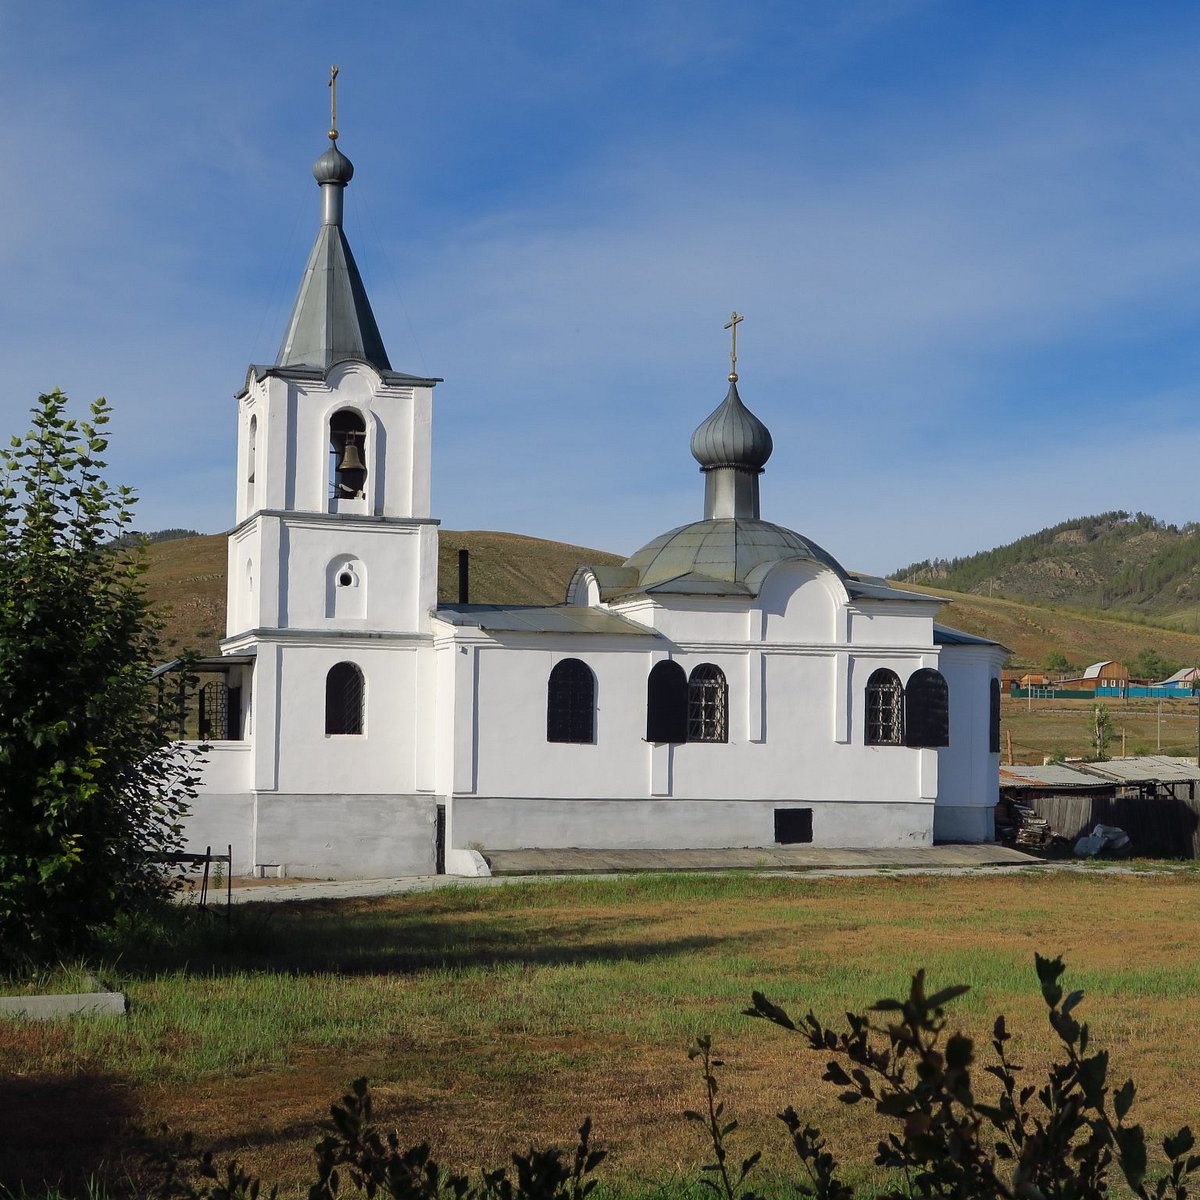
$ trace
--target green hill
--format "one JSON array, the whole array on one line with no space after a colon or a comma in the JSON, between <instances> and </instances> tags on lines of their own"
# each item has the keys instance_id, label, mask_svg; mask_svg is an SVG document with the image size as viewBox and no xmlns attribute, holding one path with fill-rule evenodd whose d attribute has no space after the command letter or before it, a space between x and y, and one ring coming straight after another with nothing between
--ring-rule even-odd
<instances>
[{"instance_id":1,"label":"green hill","mask_svg":"<svg viewBox=\"0 0 1200 1200\"><path fill-rule=\"evenodd\" d=\"M1133 667L1142 651L1150 651L1171 663L1200 665L1200 634L1157 627L1142 621L1127 621L1114 614L1063 610L995 597L968 595L920 585L904 585L945 597L950 601L940 614L940 622L1001 643L1012 651L1011 667L1040 668L1052 653L1062 655L1072 666L1082 667L1090 663L1112 659Z\"/></svg>"},{"instance_id":2,"label":"green hill","mask_svg":"<svg viewBox=\"0 0 1200 1200\"><path fill-rule=\"evenodd\" d=\"M1169 525L1143 513L1112 512L1072 519L988 551L961 558L927 560L896 571L894 578L905 583L924 583L946 590L1133 617L1180 629L1200 631L1200 524Z\"/></svg>"},{"instance_id":3,"label":"green hill","mask_svg":"<svg viewBox=\"0 0 1200 1200\"><path fill-rule=\"evenodd\" d=\"M1014 652L1014 665L1033 667L1042 664L1053 651L1080 665L1109 658L1132 664L1141 650L1152 650L1167 659L1183 663L1200 662L1200 636L1113 618L1113 614L1073 612L985 595L957 594L942 587L925 589L950 598L941 620L966 631L1001 642ZM462 547L471 551L471 599L475 602L508 603L554 603L562 600L572 572L582 563L618 563L621 557L600 551L511 533L440 531L439 600L450 603L457 599L457 552ZM156 541L147 548L150 598L167 610L164 651L171 654L188 647L213 653L225 627L226 541L224 534Z\"/></svg>"}]
</instances>

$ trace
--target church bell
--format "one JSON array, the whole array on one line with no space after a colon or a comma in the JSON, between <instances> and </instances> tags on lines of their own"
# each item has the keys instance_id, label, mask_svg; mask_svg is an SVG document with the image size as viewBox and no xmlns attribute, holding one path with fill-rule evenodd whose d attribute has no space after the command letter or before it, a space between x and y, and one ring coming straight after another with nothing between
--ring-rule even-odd
<instances>
[{"instance_id":1,"label":"church bell","mask_svg":"<svg viewBox=\"0 0 1200 1200\"><path fill-rule=\"evenodd\" d=\"M365 473L366 467L357 441L352 437L348 436L346 441L342 459L338 465L338 471L342 473L356 472Z\"/></svg>"}]
</instances>

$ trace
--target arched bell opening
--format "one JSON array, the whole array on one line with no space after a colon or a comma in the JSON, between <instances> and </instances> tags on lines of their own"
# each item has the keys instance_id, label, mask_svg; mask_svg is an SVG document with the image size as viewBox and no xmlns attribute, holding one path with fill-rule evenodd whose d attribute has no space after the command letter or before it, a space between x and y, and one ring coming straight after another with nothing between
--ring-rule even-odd
<instances>
[{"instance_id":1,"label":"arched bell opening","mask_svg":"<svg viewBox=\"0 0 1200 1200\"><path fill-rule=\"evenodd\" d=\"M366 424L361 414L351 409L342 409L332 415L329 422L329 450L328 495L330 511L338 511L342 503L365 500L367 475L366 454Z\"/></svg>"},{"instance_id":2,"label":"arched bell opening","mask_svg":"<svg viewBox=\"0 0 1200 1200\"><path fill-rule=\"evenodd\" d=\"M257 437L258 424L256 415L251 415L248 426L246 450L245 499L247 513L254 511L256 499Z\"/></svg>"}]
</instances>

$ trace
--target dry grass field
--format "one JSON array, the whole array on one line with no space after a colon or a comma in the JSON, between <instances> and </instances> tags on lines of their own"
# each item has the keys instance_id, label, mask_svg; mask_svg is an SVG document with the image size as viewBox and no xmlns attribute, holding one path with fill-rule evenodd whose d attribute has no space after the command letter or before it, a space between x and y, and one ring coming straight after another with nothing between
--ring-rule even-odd
<instances>
[{"instance_id":1,"label":"dry grass field","mask_svg":"<svg viewBox=\"0 0 1200 1200\"><path fill-rule=\"evenodd\" d=\"M228 944L220 921L192 920L162 949L137 930L126 937L102 982L128 990L131 1008L127 1019L30 1025L0 1021L0 1110L5 1113L0 1179L11 1186L60 1178L69 1190L90 1176L123 1179L133 1141L166 1120L224 1156L236 1154L290 1193L305 1180L327 1107L357 1074L371 1077L383 1118L411 1141L428 1138L448 1162L499 1165L510 1146L571 1140L582 1116L593 1116L597 1142L612 1153L603 1173L623 1195L678 1192L706 1158L702 1138L679 1115L701 1099L699 1074L685 1052L696 1033L711 1032L726 1062L722 1092L743 1125L738 1152L763 1145L769 1173L786 1169L788 1159L775 1113L788 1102L821 1125L859 1180L869 1181L877 1119L863 1107L840 1107L820 1077L824 1062L790 1035L739 1015L754 987L801 1013L810 1006L825 1020L903 990L914 967L927 966L932 984L970 983L952 1021L985 1043L995 1013L1009 1016L1017 1059L1036 1071L1053 1048L1032 973L1034 950L1065 955L1069 985L1087 989L1082 1014L1112 1055L1115 1081L1132 1074L1140 1087L1136 1113L1156 1134L1195 1118L1200 1072L1193 1034L1200 1019L1200 878L1192 873L1113 875L1086 872L816 880L801 877L661 876L523 884L352 902L251 906L236 911Z\"/></svg>"},{"instance_id":2,"label":"dry grass field","mask_svg":"<svg viewBox=\"0 0 1200 1200\"><path fill-rule=\"evenodd\" d=\"M1001 700L1002 762L1007 762L1007 735L1011 733L1014 763L1042 764L1050 756L1085 757L1092 755L1093 701L1078 699L1014 699L1005 695ZM1122 756L1122 746L1128 755L1160 754L1196 758L1198 744L1197 705L1194 700L1116 699L1101 699L1108 707L1112 722L1113 736L1108 748L1108 757Z\"/></svg>"}]
</instances>

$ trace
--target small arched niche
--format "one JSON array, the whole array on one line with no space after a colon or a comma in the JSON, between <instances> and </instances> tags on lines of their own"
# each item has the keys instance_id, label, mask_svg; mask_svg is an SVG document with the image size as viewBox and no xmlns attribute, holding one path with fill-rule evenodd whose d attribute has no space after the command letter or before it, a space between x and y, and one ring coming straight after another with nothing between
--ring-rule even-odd
<instances>
[{"instance_id":1,"label":"small arched niche","mask_svg":"<svg viewBox=\"0 0 1200 1200\"><path fill-rule=\"evenodd\" d=\"M366 424L362 415L353 409L341 409L331 415L329 425L328 501L330 511L356 511L365 499L367 474L366 457Z\"/></svg>"},{"instance_id":2,"label":"small arched niche","mask_svg":"<svg viewBox=\"0 0 1200 1200\"><path fill-rule=\"evenodd\" d=\"M326 569L326 617L331 619L362 618L366 612L366 576L364 564L354 556L341 555L331 560Z\"/></svg>"}]
</instances>

